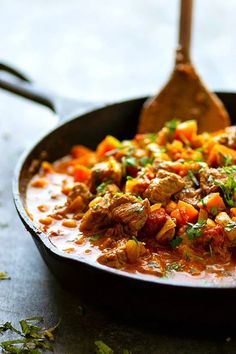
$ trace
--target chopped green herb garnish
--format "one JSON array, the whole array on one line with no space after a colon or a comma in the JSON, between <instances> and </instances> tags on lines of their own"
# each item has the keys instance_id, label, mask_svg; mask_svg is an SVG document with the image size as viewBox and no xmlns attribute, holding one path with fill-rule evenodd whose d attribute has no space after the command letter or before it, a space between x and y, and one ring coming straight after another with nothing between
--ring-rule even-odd
<instances>
[{"instance_id":1,"label":"chopped green herb garnish","mask_svg":"<svg viewBox=\"0 0 236 354\"><path fill-rule=\"evenodd\" d=\"M89 241L96 241L100 239L103 235L101 234L96 234L94 235L90 237L89 236Z\"/></svg>"},{"instance_id":2,"label":"chopped green herb garnish","mask_svg":"<svg viewBox=\"0 0 236 354\"><path fill-rule=\"evenodd\" d=\"M215 206L213 206L210 210L211 214L214 216L216 216L218 213L218 208Z\"/></svg>"},{"instance_id":3,"label":"chopped green herb garnish","mask_svg":"<svg viewBox=\"0 0 236 354\"><path fill-rule=\"evenodd\" d=\"M113 183L113 180L111 179L107 179L109 180L105 181L98 186L96 190L97 190L97 193L101 194L105 194L106 192L107 186L112 183Z\"/></svg>"},{"instance_id":4,"label":"chopped green herb garnish","mask_svg":"<svg viewBox=\"0 0 236 354\"><path fill-rule=\"evenodd\" d=\"M143 198L140 196L136 196L136 197L139 201L143 201Z\"/></svg>"},{"instance_id":5,"label":"chopped green herb garnish","mask_svg":"<svg viewBox=\"0 0 236 354\"><path fill-rule=\"evenodd\" d=\"M203 232L202 228L206 225L206 221L200 221L195 224L189 223L188 222L188 226L186 230L187 235L190 240L193 240L197 238L202 236L202 232Z\"/></svg>"},{"instance_id":6,"label":"chopped green herb garnish","mask_svg":"<svg viewBox=\"0 0 236 354\"><path fill-rule=\"evenodd\" d=\"M177 237L173 239L170 241L170 244L172 248L176 248L178 246L182 243L182 238L181 237Z\"/></svg>"},{"instance_id":7,"label":"chopped green herb garnish","mask_svg":"<svg viewBox=\"0 0 236 354\"><path fill-rule=\"evenodd\" d=\"M134 178L133 177L128 175L126 178L128 180L133 180Z\"/></svg>"},{"instance_id":8,"label":"chopped green herb garnish","mask_svg":"<svg viewBox=\"0 0 236 354\"><path fill-rule=\"evenodd\" d=\"M129 157L130 156L126 157L125 157L124 161L126 166L135 167L137 167L137 162L136 158L135 158L131 156Z\"/></svg>"},{"instance_id":9,"label":"chopped green herb garnish","mask_svg":"<svg viewBox=\"0 0 236 354\"><path fill-rule=\"evenodd\" d=\"M228 175L228 177L226 181L225 182L221 182L215 181L214 184L220 187L223 193L224 198L226 202L230 207L234 207L236 204L233 198L234 198L234 193L236 193L236 180L233 175Z\"/></svg>"},{"instance_id":10,"label":"chopped green herb garnish","mask_svg":"<svg viewBox=\"0 0 236 354\"><path fill-rule=\"evenodd\" d=\"M224 164L227 168L227 166L231 166L233 164L232 157L228 155L223 155Z\"/></svg>"},{"instance_id":11,"label":"chopped green herb garnish","mask_svg":"<svg viewBox=\"0 0 236 354\"><path fill-rule=\"evenodd\" d=\"M133 240L138 244L139 243L138 239L134 236L132 236L132 240Z\"/></svg>"},{"instance_id":12,"label":"chopped green herb garnish","mask_svg":"<svg viewBox=\"0 0 236 354\"><path fill-rule=\"evenodd\" d=\"M182 269L182 265L176 262L175 262L168 264L166 268L167 271L171 271L173 270L178 271Z\"/></svg>"},{"instance_id":13,"label":"chopped green herb garnish","mask_svg":"<svg viewBox=\"0 0 236 354\"><path fill-rule=\"evenodd\" d=\"M3 341L0 343L0 347L2 348L4 353L18 353L39 354L46 350L49 351L53 351L52 341L54 341L54 335L53 333L59 325L59 322L54 326L50 328L46 329L38 325L40 322L44 322L42 317L33 317L22 320L19 322L21 329L19 330L14 327L9 321L0 326L0 334L2 335L8 331L15 333L21 337L11 340Z\"/></svg>"},{"instance_id":14,"label":"chopped green herb garnish","mask_svg":"<svg viewBox=\"0 0 236 354\"><path fill-rule=\"evenodd\" d=\"M199 183L194 173L192 172L194 171L189 170L188 172L188 176L193 182L196 187L199 187Z\"/></svg>"},{"instance_id":15,"label":"chopped green herb garnish","mask_svg":"<svg viewBox=\"0 0 236 354\"><path fill-rule=\"evenodd\" d=\"M227 174L231 174L235 172L236 172L236 166L234 165L232 166L227 166L223 167L220 169L221 171L226 173Z\"/></svg>"},{"instance_id":16,"label":"chopped green herb garnish","mask_svg":"<svg viewBox=\"0 0 236 354\"><path fill-rule=\"evenodd\" d=\"M147 133L147 137L151 142L155 142L157 137L157 134L155 133L149 133L148 135Z\"/></svg>"},{"instance_id":17,"label":"chopped green herb garnish","mask_svg":"<svg viewBox=\"0 0 236 354\"><path fill-rule=\"evenodd\" d=\"M164 125L169 129L169 130L171 134L174 134L177 127L180 122L179 120L174 119L169 121Z\"/></svg>"},{"instance_id":18,"label":"chopped green herb garnish","mask_svg":"<svg viewBox=\"0 0 236 354\"><path fill-rule=\"evenodd\" d=\"M203 197L203 200L202 198L200 202L202 203L203 207L206 207L207 206L205 201Z\"/></svg>"},{"instance_id":19,"label":"chopped green herb garnish","mask_svg":"<svg viewBox=\"0 0 236 354\"><path fill-rule=\"evenodd\" d=\"M195 149L197 152L203 153L204 152L204 148L203 147L200 147Z\"/></svg>"},{"instance_id":20,"label":"chopped green herb garnish","mask_svg":"<svg viewBox=\"0 0 236 354\"><path fill-rule=\"evenodd\" d=\"M109 346L102 341L100 340L96 341L95 340L96 352L98 354L113 354L114 352Z\"/></svg>"},{"instance_id":21,"label":"chopped green herb garnish","mask_svg":"<svg viewBox=\"0 0 236 354\"><path fill-rule=\"evenodd\" d=\"M236 229L236 222L233 221L229 223L225 226L224 230L225 228L225 231L229 231L228 232L234 229L235 227Z\"/></svg>"},{"instance_id":22,"label":"chopped green herb garnish","mask_svg":"<svg viewBox=\"0 0 236 354\"><path fill-rule=\"evenodd\" d=\"M145 157L147 156L143 157L140 159L140 164L144 167L149 164L152 165L154 160L154 157Z\"/></svg>"}]
</instances>

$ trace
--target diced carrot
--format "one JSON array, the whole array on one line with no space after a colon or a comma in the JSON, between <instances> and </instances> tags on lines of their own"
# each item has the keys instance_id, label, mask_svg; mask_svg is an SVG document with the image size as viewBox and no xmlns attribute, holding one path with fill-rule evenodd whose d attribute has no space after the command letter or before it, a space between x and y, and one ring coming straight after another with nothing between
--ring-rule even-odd
<instances>
[{"instance_id":1,"label":"diced carrot","mask_svg":"<svg viewBox=\"0 0 236 354\"><path fill-rule=\"evenodd\" d=\"M209 213L216 214L220 211L224 210L226 208L223 200L219 193L218 192L216 193L211 193L205 197L198 203L198 207L201 208L205 208Z\"/></svg>"},{"instance_id":2,"label":"diced carrot","mask_svg":"<svg viewBox=\"0 0 236 354\"><path fill-rule=\"evenodd\" d=\"M74 158L78 158L86 154L90 154L94 152L90 149L82 145L76 145L72 148L71 153L71 154Z\"/></svg>"},{"instance_id":3,"label":"diced carrot","mask_svg":"<svg viewBox=\"0 0 236 354\"><path fill-rule=\"evenodd\" d=\"M86 167L82 165L76 165L73 172L74 178L76 182L88 182L90 180L91 174L91 170Z\"/></svg>"},{"instance_id":4,"label":"diced carrot","mask_svg":"<svg viewBox=\"0 0 236 354\"><path fill-rule=\"evenodd\" d=\"M98 157L102 157L108 152L115 149L120 146L120 141L114 137L110 135L109 135L97 146L96 153Z\"/></svg>"},{"instance_id":5,"label":"diced carrot","mask_svg":"<svg viewBox=\"0 0 236 354\"><path fill-rule=\"evenodd\" d=\"M197 124L195 120L189 120L178 124L178 125L175 131L174 138L177 139L178 139L184 142L186 140L190 142L194 139L196 138L197 132Z\"/></svg>"},{"instance_id":6,"label":"diced carrot","mask_svg":"<svg viewBox=\"0 0 236 354\"><path fill-rule=\"evenodd\" d=\"M191 204L181 201L179 201L175 210L172 211L170 215L173 218L175 218L179 226L181 226L187 223L188 222L192 222L190 223L196 222L196 221L198 217L198 212Z\"/></svg>"},{"instance_id":7,"label":"diced carrot","mask_svg":"<svg viewBox=\"0 0 236 354\"><path fill-rule=\"evenodd\" d=\"M236 217L236 208L231 208L230 211L230 213L232 217Z\"/></svg>"},{"instance_id":8,"label":"diced carrot","mask_svg":"<svg viewBox=\"0 0 236 354\"><path fill-rule=\"evenodd\" d=\"M186 223L181 214L179 209L177 209L173 210L170 214L171 218L177 219L176 220L176 222L178 226L181 226L185 224Z\"/></svg>"},{"instance_id":9,"label":"diced carrot","mask_svg":"<svg viewBox=\"0 0 236 354\"><path fill-rule=\"evenodd\" d=\"M177 207L184 212L185 212L188 219L188 222L192 222L196 221L196 220L198 216L198 211L190 204L180 200L178 203Z\"/></svg>"},{"instance_id":10,"label":"diced carrot","mask_svg":"<svg viewBox=\"0 0 236 354\"><path fill-rule=\"evenodd\" d=\"M208 165L213 166L217 165L217 166L221 165L219 166L225 165L225 160L228 159L233 163L235 163L236 161L236 151L221 144L215 144L212 148L209 155L208 160Z\"/></svg>"}]
</instances>

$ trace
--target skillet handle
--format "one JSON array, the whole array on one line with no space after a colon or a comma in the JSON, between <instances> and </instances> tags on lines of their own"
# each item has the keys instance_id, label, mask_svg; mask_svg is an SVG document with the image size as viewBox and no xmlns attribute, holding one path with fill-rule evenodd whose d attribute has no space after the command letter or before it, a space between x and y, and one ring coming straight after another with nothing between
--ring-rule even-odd
<instances>
[{"instance_id":1,"label":"skillet handle","mask_svg":"<svg viewBox=\"0 0 236 354\"><path fill-rule=\"evenodd\" d=\"M41 88L37 85L28 77L24 74L18 70L4 63L0 63L0 88L26 98L32 101L37 102L51 109L55 113L57 114L60 120L68 118L73 115L79 114L96 106L98 106L94 103L88 102L82 102L68 98L64 98L57 95L43 88Z\"/></svg>"}]
</instances>

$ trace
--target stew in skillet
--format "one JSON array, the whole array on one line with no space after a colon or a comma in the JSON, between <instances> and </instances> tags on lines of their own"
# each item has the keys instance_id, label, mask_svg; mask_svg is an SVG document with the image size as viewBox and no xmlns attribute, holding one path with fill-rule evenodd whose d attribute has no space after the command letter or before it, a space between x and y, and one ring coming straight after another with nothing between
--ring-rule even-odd
<instances>
[{"instance_id":1,"label":"stew in skillet","mask_svg":"<svg viewBox=\"0 0 236 354\"><path fill-rule=\"evenodd\" d=\"M171 120L157 134L138 134L131 140L118 141L114 136L108 136L100 143L95 152L79 144L73 147L70 154L52 163L44 161L37 175L32 178L27 190L27 212L31 218L57 248L81 258L123 271L159 277L172 277L182 281L199 281L221 283L231 283L236 281L235 261L236 231L236 125L217 132L197 134L197 122L192 120L183 122Z\"/></svg>"}]
</instances>

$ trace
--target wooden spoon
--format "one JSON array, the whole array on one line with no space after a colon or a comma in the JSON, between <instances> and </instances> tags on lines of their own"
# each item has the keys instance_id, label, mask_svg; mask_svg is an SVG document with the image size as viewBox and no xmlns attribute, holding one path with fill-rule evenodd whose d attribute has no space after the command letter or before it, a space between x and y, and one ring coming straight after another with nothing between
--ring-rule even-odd
<instances>
[{"instance_id":1,"label":"wooden spoon","mask_svg":"<svg viewBox=\"0 0 236 354\"><path fill-rule=\"evenodd\" d=\"M215 131L224 128L230 124L229 116L223 104L217 96L208 90L208 89L202 81L191 61L190 56L191 29L192 15L192 8L193 0L181 0L180 28L179 29L179 46L176 52L176 60L174 70L168 82L158 95L146 101L141 112L138 130L140 133L155 132L161 129L167 121L176 118L182 120L196 119L198 123L199 132L208 131Z\"/></svg>"}]
</instances>

